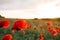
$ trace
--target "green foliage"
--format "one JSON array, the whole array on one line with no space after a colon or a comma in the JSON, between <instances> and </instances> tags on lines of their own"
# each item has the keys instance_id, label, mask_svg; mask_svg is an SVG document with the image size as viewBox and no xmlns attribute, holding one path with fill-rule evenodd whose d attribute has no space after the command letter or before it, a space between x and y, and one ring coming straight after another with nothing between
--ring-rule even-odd
<instances>
[{"instance_id":1,"label":"green foliage","mask_svg":"<svg viewBox=\"0 0 60 40\"><path fill-rule=\"evenodd\" d=\"M11 34L13 36L13 40L39 40L39 33L40 35L42 33L41 30L40 24L39 26L36 22L33 22L31 23L32 29L25 29L23 30L27 33L25 35L23 34L19 31L16 31L16 29L13 35L12 34L11 27L12 27L14 20L8 20L10 21L10 25L8 29L6 29L0 28L0 40L2 40L2 37L6 34ZM44 40L60 40L60 33L58 36L54 37L47 29L46 27L46 29L45 32L46 30L45 34L43 34L44 36ZM35 25L36 26L38 27L38 30L35 30L33 29ZM60 19L59 18L59 20L60 20ZM29 22L28 21L28 23L29 23ZM45 26L46 26L46 25L45 24ZM48 26L47 25L47 27L48 27Z\"/></svg>"},{"instance_id":2,"label":"green foliage","mask_svg":"<svg viewBox=\"0 0 60 40\"><path fill-rule=\"evenodd\" d=\"M60 21L60 18L57 18L58 21Z\"/></svg>"}]
</instances>

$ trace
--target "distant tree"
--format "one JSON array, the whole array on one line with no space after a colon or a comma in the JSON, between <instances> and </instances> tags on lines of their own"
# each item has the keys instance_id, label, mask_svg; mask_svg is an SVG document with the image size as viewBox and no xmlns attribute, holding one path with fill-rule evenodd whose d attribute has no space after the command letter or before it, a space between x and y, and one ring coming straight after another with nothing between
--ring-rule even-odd
<instances>
[{"instance_id":1,"label":"distant tree","mask_svg":"<svg viewBox=\"0 0 60 40\"><path fill-rule=\"evenodd\" d=\"M38 20L38 18L34 18L34 20Z\"/></svg>"},{"instance_id":2,"label":"distant tree","mask_svg":"<svg viewBox=\"0 0 60 40\"><path fill-rule=\"evenodd\" d=\"M6 18L4 17L0 15L0 18Z\"/></svg>"}]
</instances>

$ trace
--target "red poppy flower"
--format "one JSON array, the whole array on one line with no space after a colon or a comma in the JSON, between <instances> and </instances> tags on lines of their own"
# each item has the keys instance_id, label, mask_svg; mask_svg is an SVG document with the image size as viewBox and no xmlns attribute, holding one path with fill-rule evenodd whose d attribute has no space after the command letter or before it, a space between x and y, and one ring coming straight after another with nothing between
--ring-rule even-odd
<instances>
[{"instance_id":1,"label":"red poppy flower","mask_svg":"<svg viewBox=\"0 0 60 40\"><path fill-rule=\"evenodd\" d=\"M60 33L60 28L56 26L55 28L58 33Z\"/></svg>"},{"instance_id":2,"label":"red poppy flower","mask_svg":"<svg viewBox=\"0 0 60 40\"><path fill-rule=\"evenodd\" d=\"M24 20L19 20L15 21L15 23L13 25L12 30L17 30L17 31L28 27L27 24L28 23Z\"/></svg>"},{"instance_id":3,"label":"red poppy flower","mask_svg":"<svg viewBox=\"0 0 60 40\"><path fill-rule=\"evenodd\" d=\"M57 34L58 34L56 30L50 27L48 29L53 36L57 36Z\"/></svg>"},{"instance_id":4,"label":"red poppy flower","mask_svg":"<svg viewBox=\"0 0 60 40\"><path fill-rule=\"evenodd\" d=\"M54 35L52 36L57 36L58 33L57 32L54 28L52 32L50 32Z\"/></svg>"},{"instance_id":5,"label":"red poppy flower","mask_svg":"<svg viewBox=\"0 0 60 40\"><path fill-rule=\"evenodd\" d=\"M31 25L29 23L27 26L27 29L31 29Z\"/></svg>"},{"instance_id":6,"label":"red poppy flower","mask_svg":"<svg viewBox=\"0 0 60 40\"><path fill-rule=\"evenodd\" d=\"M9 25L9 21L7 20L1 20L0 23L0 28L8 28Z\"/></svg>"},{"instance_id":7,"label":"red poppy flower","mask_svg":"<svg viewBox=\"0 0 60 40\"><path fill-rule=\"evenodd\" d=\"M7 34L3 36L2 40L12 40L12 35L8 34Z\"/></svg>"},{"instance_id":8,"label":"red poppy flower","mask_svg":"<svg viewBox=\"0 0 60 40\"><path fill-rule=\"evenodd\" d=\"M50 21L46 21L46 23L48 26L52 26L52 22Z\"/></svg>"},{"instance_id":9,"label":"red poppy flower","mask_svg":"<svg viewBox=\"0 0 60 40\"><path fill-rule=\"evenodd\" d=\"M41 33L39 36L39 40L44 40L44 37Z\"/></svg>"},{"instance_id":10,"label":"red poppy flower","mask_svg":"<svg viewBox=\"0 0 60 40\"><path fill-rule=\"evenodd\" d=\"M52 31L52 27L48 27L48 30L51 31Z\"/></svg>"}]
</instances>

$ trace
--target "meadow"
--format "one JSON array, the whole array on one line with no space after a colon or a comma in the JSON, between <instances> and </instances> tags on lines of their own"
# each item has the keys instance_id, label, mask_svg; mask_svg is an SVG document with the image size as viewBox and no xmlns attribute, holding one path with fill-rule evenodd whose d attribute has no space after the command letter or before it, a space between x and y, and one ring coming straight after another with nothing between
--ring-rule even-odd
<instances>
[{"instance_id":1,"label":"meadow","mask_svg":"<svg viewBox=\"0 0 60 40\"><path fill-rule=\"evenodd\" d=\"M12 19L12 18L0 18L0 20L9 20L9 27L5 29L5 28L2 28L0 27L0 40L2 40L3 39L3 37L5 34L11 34L12 35L12 40L60 40L60 30L56 30L56 27L59 29L60 29L60 19L59 18L55 18L55 19L38 19L38 18L34 18L34 19L22 19L25 20L27 22L27 24L29 24L30 27L28 29L24 29L25 32L25 34L24 33L21 33L21 31L18 31L16 30L14 31L14 34L12 34L12 30L11 29L14 23L16 20L21 20L21 19ZM55 33L55 31L53 32L50 31L50 29L48 29L51 26L51 28L56 30L56 33ZM50 21L52 23L48 24L45 22ZM49 26L49 25L51 25ZM53 30L52 30L53 31ZM56 34L56 35L55 35Z\"/></svg>"}]
</instances>

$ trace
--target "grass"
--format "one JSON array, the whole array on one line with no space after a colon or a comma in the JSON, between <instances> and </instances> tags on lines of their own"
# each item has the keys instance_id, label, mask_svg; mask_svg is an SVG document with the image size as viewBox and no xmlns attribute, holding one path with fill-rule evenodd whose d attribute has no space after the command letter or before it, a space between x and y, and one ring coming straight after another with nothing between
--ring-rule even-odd
<instances>
[{"instance_id":1,"label":"grass","mask_svg":"<svg viewBox=\"0 0 60 40\"><path fill-rule=\"evenodd\" d=\"M53 25L53 27L57 25L60 27L60 23L59 25L60 21L60 19L40 19L34 18L36 19L23 19L27 21L27 23L31 25L32 27L32 29L25 29L26 34L24 36L20 31L16 31L16 29L14 35L12 35L11 28L12 27L15 20L20 20L18 19L8 19L10 23L10 25L8 29L6 29L0 28L0 40L2 40L2 36L6 34L10 34L14 37L13 38L12 40L39 40L38 36L40 36L38 35L42 33L41 29L41 25L44 25L46 29L45 31L47 32L43 33L44 37L44 40L60 40L60 34L59 32L58 36L54 37L54 35L53 37L51 33L50 35L50 33L47 29L48 26L47 26L45 22L48 21L46 20L52 21ZM38 30L36 31L33 29L36 25L38 28ZM2 19L0 20L5 20L3 19Z\"/></svg>"}]
</instances>

